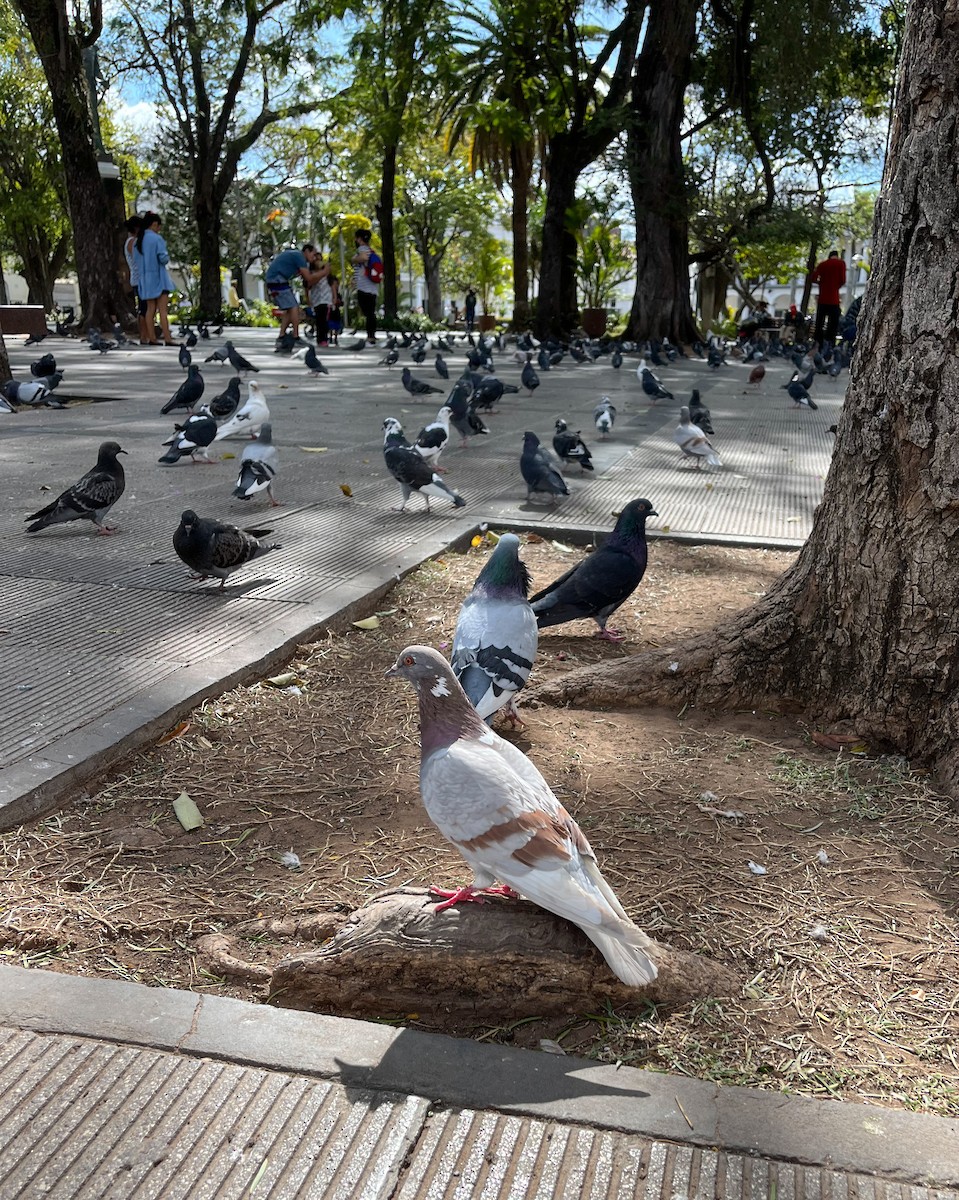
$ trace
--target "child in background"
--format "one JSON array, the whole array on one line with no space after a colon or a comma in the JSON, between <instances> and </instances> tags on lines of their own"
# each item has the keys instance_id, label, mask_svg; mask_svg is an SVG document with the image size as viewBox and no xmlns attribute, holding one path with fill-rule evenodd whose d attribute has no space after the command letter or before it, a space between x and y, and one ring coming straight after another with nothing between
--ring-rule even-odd
<instances>
[{"instance_id":1,"label":"child in background","mask_svg":"<svg viewBox=\"0 0 959 1200\"><path fill-rule=\"evenodd\" d=\"M328 338L331 345L338 345L339 334L343 328L342 303L339 288L339 281L337 276L330 274L329 279L332 295L328 315Z\"/></svg>"}]
</instances>

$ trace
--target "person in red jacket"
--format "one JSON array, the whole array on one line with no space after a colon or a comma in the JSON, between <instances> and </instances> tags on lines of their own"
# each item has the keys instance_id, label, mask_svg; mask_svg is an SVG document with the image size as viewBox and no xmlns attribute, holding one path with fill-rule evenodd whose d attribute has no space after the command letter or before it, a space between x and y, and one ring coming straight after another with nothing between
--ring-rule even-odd
<instances>
[{"instance_id":1,"label":"person in red jacket","mask_svg":"<svg viewBox=\"0 0 959 1200\"><path fill-rule=\"evenodd\" d=\"M841 311L840 289L846 284L846 264L837 251L832 249L827 259L816 266L811 276L811 282L819 284L819 289L814 337L821 348L827 342L831 347L835 343Z\"/></svg>"}]
</instances>

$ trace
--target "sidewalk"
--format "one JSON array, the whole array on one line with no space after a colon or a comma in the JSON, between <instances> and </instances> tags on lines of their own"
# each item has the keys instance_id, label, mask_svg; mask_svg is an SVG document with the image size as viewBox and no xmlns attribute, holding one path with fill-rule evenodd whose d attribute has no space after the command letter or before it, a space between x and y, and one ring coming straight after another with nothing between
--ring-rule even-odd
<instances>
[{"instance_id":1,"label":"sidewalk","mask_svg":"<svg viewBox=\"0 0 959 1200\"><path fill-rule=\"evenodd\" d=\"M649 408L631 366L565 364L546 374L534 396L506 396L488 422L491 434L443 455L449 481L468 501L462 510L436 504L428 517L416 495L403 515L391 511L401 493L382 463L383 417L398 416L412 439L446 395L410 398L401 387L399 370L378 366L379 351L323 353L331 375L313 379L300 361L273 355L271 330L232 330L235 344L256 366L269 403L282 466L276 490L283 507L249 506L231 497L237 464L157 466L161 445L174 423L158 411L184 378L174 349L130 349L99 356L81 342L50 338L43 342L67 373L60 392L80 399L66 411L37 410L2 416L0 502L6 515L0 535L0 642L10 683L0 699L0 829L54 808L59 796L156 737L199 701L267 671L320 626L365 612L394 580L486 522L499 527L559 532L564 538L585 540L612 528L612 510L637 494L650 497L660 515L650 535L798 549L808 532L833 449L827 427L838 419L843 385L826 380L819 412L796 411L779 386L792 369L780 360L770 364L764 393L743 395L748 369L735 363L714 373L701 361L682 361L659 372L678 399ZM192 581L172 550L172 533L185 507L232 523L271 526L283 548L239 573L225 592ZM82 522L26 536L22 520L92 466L100 441L116 437L126 451L127 490L109 519L122 529L114 538L95 537ZM596 474L583 479L569 471L570 496L557 506L527 504L518 465L524 429L534 429L548 447L557 415L580 427L595 456ZM711 409L724 471L713 474L683 470L672 436L680 404L696 386ZM611 440L600 442L592 429L592 409L604 393L612 397L619 413ZM210 397L225 388L233 368L201 362L223 338L196 347ZM9 345L13 370L22 379L38 350ZM518 382L519 367L503 354L497 372L506 382ZM413 374L439 384L430 357ZM243 443L233 439L214 448L239 456ZM448 356L454 378L465 358Z\"/></svg>"},{"instance_id":2,"label":"sidewalk","mask_svg":"<svg viewBox=\"0 0 959 1200\"><path fill-rule=\"evenodd\" d=\"M721 1200L955 1200L959 1183L959 1122L846 1103L811 1101L538 1053L186 993L8 967L0 969L0 1085L3 1089L0 1197L59 1200L268 1197L272 1200L557 1200L697 1197Z\"/></svg>"}]
</instances>

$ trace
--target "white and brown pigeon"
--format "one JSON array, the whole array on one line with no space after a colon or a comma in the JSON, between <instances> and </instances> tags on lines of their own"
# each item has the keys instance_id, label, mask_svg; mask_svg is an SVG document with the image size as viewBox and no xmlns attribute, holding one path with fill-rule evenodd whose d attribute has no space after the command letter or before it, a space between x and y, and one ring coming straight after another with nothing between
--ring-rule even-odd
<instances>
[{"instance_id":1,"label":"white and brown pigeon","mask_svg":"<svg viewBox=\"0 0 959 1200\"><path fill-rule=\"evenodd\" d=\"M684 461L693 461L697 470L702 468L703 462L712 467L721 467L722 463L714 448L700 427L692 423L688 406L682 406L680 412L680 423L675 429L673 437L682 452Z\"/></svg>"},{"instance_id":2,"label":"white and brown pigeon","mask_svg":"<svg viewBox=\"0 0 959 1200\"><path fill-rule=\"evenodd\" d=\"M451 655L452 668L466 694L480 715L489 723L500 708L512 725L521 724L516 708L516 696L528 680L535 659L538 641L537 621L528 600L530 581L528 569L519 557L519 539L514 533L502 535L461 607L454 632Z\"/></svg>"},{"instance_id":3,"label":"white and brown pigeon","mask_svg":"<svg viewBox=\"0 0 959 1200\"><path fill-rule=\"evenodd\" d=\"M554 795L545 779L524 753L489 729L471 704L445 659L432 648L415 645L404 648L386 676L410 681L419 701L421 748L420 785L425 810L444 837L452 843L475 872L471 884L451 890L431 888L442 900L436 912L461 902L482 901L485 895L522 895L548 911L577 925L596 944L612 971L626 984L640 988L654 981L658 972L648 953L654 944L628 917L597 865L595 854L580 828Z\"/></svg>"}]
</instances>

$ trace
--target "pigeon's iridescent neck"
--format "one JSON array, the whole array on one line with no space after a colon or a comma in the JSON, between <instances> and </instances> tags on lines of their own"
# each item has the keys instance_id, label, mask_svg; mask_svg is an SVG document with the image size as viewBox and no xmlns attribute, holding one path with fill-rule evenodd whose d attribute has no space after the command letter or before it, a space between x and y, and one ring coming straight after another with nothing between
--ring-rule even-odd
<instances>
[{"instance_id":1,"label":"pigeon's iridescent neck","mask_svg":"<svg viewBox=\"0 0 959 1200\"><path fill-rule=\"evenodd\" d=\"M435 751L449 746L462 738L481 737L487 730L486 725L469 703L456 680L452 677L439 676L431 683L417 680L416 689L419 706L421 741L421 757L425 758Z\"/></svg>"}]
</instances>

